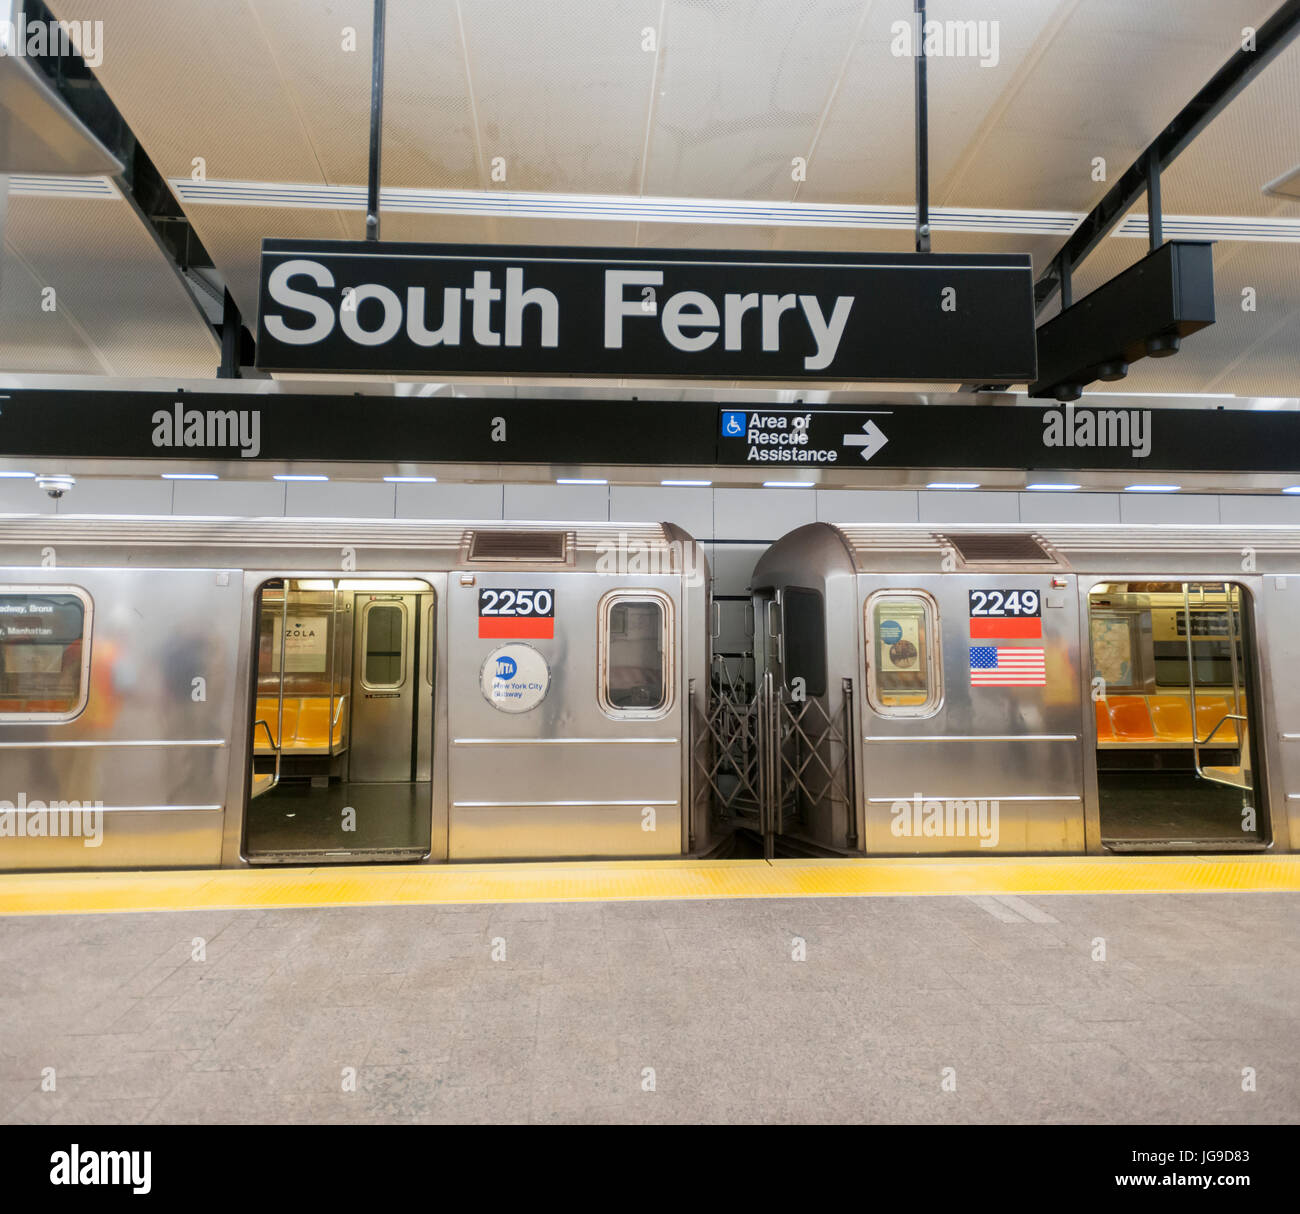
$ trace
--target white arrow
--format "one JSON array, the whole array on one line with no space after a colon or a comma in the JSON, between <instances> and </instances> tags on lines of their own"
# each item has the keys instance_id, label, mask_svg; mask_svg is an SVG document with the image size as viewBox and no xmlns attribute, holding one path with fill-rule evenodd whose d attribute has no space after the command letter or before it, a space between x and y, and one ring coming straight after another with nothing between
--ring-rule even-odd
<instances>
[{"instance_id":1,"label":"white arrow","mask_svg":"<svg viewBox=\"0 0 1300 1214\"><path fill-rule=\"evenodd\" d=\"M862 447L861 455L864 461L869 461L888 441L887 437L873 421L869 420L862 426L864 434L845 434L842 439L843 445L850 447Z\"/></svg>"}]
</instances>

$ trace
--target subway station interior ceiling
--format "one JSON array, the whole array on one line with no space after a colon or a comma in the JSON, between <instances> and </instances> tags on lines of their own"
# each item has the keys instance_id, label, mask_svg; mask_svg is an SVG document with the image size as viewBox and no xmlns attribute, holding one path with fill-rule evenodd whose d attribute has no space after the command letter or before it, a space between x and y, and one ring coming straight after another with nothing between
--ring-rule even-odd
<instances>
[{"instance_id":1,"label":"subway station interior ceiling","mask_svg":"<svg viewBox=\"0 0 1300 1214\"><path fill-rule=\"evenodd\" d=\"M890 54L893 22L911 19L908 0L389 0L383 158L384 188L909 207L914 199L912 60ZM237 205L226 182L254 184L242 197L263 198L277 186L365 187L367 160L371 0L50 0L59 19L104 21L103 60L95 73L180 202L252 327L260 242L264 237L361 238L364 212L331 204L328 192L314 205ZM930 61L931 205L986 211L987 231L935 230L935 252L1030 252L1040 273L1066 238L1061 232L1007 231L1005 212L1085 213L1240 45L1243 27L1257 27L1277 8L1277 0L930 0L932 20L997 19L998 64L967 57ZM0 373L53 372L174 379L212 377L220 351L140 217L105 178L71 195L31 179L9 183L0 274ZM1300 166L1300 42L1286 49L1164 174L1165 214L1291 220L1265 240L1220 240L1215 256L1218 321L1170 359L1140 361L1115 391L1295 397L1300 339L1300 201L1265 194L1262 187ZM384 211L385 240L774 249L911 250L912 229L549 218ZM1110 235L1075 273L1076 299L1145 254L1145 199L1135 209L1137 237ZM61 306L53 317L38 306L41 287L55 284ZM215 190L187 192L196 156ZM1093 158L1105 157L1109 182L1093 181ZM806 181L792 181L791 158L806 158ZM1241 311L1244 288L1256 289L1258 311ZM506 182L491 180L493 158L504 157ZM357 30L355 52L341 49L347 26ZM658 50L641 49L649 26Z\"/></svg>"}]
</instances>

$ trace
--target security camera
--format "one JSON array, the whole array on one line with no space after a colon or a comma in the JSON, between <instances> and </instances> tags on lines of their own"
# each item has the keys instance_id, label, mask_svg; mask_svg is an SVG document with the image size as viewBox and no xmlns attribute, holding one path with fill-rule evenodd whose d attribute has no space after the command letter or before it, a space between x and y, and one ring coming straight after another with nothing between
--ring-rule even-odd
<instances>
[{"instance_id":1,"label":"security camera","mask_svg":"<svg viewBox=\"0 0 1300 1214\"><path fill-rule=\"evenodd\" d=\"M68 491L75 487L76 482L73 476L61 474L39 476L36 479L36 485L53 499L58 500Z\"/></svg>"}]
</instances>

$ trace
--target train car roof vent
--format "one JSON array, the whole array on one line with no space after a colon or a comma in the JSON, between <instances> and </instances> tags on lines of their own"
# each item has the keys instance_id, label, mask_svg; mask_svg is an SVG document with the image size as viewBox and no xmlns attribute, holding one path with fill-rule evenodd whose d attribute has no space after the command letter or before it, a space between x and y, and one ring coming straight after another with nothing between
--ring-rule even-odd
<instances>
[{"instance_id":1,"label":"train car roof vent","mask_svg":"<svg viewBox=\"0 0 1300 1214\"><path fill-rule=\"evenodd\" d=\"M965 565L1040 564L1058 565L1058 557L1046 549L1037 537L1029 533L960 533L936 537L956 549Z\"/></svg>"},{"instance_id":2,"label":"train car roof vent","mask_svg":"<svg viewBox=\"0 0 1300 1214\"><path fill-rule=\"evenodd\" d=\"M467 560L474 561L563 562L567 560L568 535L565 531L517 530L475 530L470 533Z\"/></svg>"}]
</instances>

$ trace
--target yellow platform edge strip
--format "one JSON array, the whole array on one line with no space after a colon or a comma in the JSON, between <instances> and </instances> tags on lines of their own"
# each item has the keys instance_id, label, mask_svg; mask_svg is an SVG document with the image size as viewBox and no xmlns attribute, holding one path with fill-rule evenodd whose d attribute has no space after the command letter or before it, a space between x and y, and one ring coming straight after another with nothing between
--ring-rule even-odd
<instances>
[{"instance_id":1,"label":"yellow platform edge strip","mask_svg":"<svg viewBox=\"0 0 1300 1214\"><path fill-rule=\"evenodd\" d=\"M0 915L91 914L125 912L502 903L970 895L1161 894L1221 892L1300 892L1300 855L1284 856L973 857L794 860L544 862L410 866L328 866L309 868L0 874Z\"/></svg>"}]
</instances>

